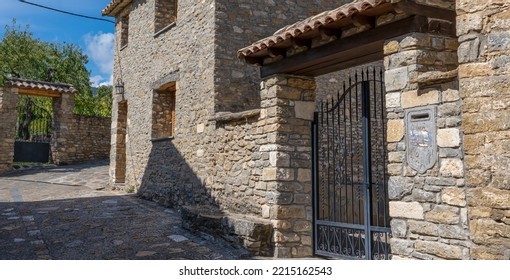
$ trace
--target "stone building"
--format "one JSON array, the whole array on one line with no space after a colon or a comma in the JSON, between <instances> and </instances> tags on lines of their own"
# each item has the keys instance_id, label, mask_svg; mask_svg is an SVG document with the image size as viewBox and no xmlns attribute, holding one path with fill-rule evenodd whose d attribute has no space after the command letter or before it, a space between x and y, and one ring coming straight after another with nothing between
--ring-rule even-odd
<instances>
[{"instance_id":1,"label":"stone building","mask_svg":"<svg viewBox=\"0 0 510 280\"><path fill-rule=\"evenodd\" d=\"M509 72L506 63L510 54L510 4L505 1L366 0L344 1L237 1L113 0L102 13L116 18L115 76L125 93L115 96L112 122L111 177L113 183L123 183L126 190L136 190L142 196L182 210L186 225L193 229L214 231L258 254L279 257L306 257L314 255L343 258L444 259L510 259L510 194L508 186L508 92Z\"/></svg>"}]
</instances>

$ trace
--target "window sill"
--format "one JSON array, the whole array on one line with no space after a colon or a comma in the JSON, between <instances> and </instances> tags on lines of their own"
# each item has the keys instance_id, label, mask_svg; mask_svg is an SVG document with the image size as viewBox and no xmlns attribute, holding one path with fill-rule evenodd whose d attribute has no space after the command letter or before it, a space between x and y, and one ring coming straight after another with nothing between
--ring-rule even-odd
<instances>
[{"instance_id":1,"label":"window sill","mask_svg":"<svg viewBox=\"0 0 510 280\"><path fill-rule=\"evenodd\" d=\"M127 48L128 46L128 44L126 44L120 47L120 51L121 51Z\"/></svg>"},{"instance_id":2,"label":"window sill","mask_svg":"<svg viewBox=\"0 0 510 280\"><path fill-rule=\"evenodd\" d=\"M176 26L176 22L174 22L170 24L160 30L156 32L155 31L154 38L156 38L162 34Z\"/></svg>"},{"instance_id":3,"label":"window sill","mask_svg":"<svg viewBox=\"0 0 510 280\"><path fill-rule=\"evenodd\" d=\"M174 139L174 137L173 136L169 136L167 137L153 138L152 137L151 142L161 142L170 141Z\"/></svg>"}]
</instances>

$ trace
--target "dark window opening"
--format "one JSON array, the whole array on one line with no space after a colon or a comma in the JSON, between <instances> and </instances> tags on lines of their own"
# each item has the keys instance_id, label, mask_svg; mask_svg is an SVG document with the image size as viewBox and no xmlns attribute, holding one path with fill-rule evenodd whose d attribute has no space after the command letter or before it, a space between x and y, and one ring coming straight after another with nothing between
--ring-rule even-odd
<instances>
[{"instance_id":1,"label":"dark window opening","mask_svg":"<svg viewBox=\"0 0 510 280\"><path fill-rule=\"evenodd\" d=\"M171 25L176 22L177 17L177 13L178 1L176 0L156 0L155 5L155 33L162 31Z\"/></svg>"},{"instance_id":2,"label":"dark window opening","mask_svg":"<svg viewBox=\"0 0 510 280\"><path fill-rule=\"evenodd\" d=\"M121 48L125 47L128 45L129 29L129 15L126 15L121 18Z\"/></svg>"},{"instance_id":3,"label":"dark window opening","mask_svg":"<svg viewBox=\"0 0 510 280\"><path fill-rule=\"evenodd\" d=\"M152 139L170 138L174 136L175 124L175 112L176 90L176 82L171 83L167 84L156 90L154 90L153 98L152 123Z\"/></svg>"}]
</instances>

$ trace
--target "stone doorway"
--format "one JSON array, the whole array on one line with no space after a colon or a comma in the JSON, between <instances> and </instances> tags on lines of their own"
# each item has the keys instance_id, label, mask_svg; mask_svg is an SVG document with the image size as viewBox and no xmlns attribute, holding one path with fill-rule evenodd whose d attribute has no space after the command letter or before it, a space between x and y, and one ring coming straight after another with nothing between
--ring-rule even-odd
<instances>
[{"instance_id":1,"label":"stone doorway","mask_svg":"<svg viewBox=\"0 0 510 280\"><path fill-rule=\"evenodd\" d=\"M124 100L118 103L117 114L117 120L115 129L115 133L116 141L114 146L112 146L112 155L115 159L111 161L112 163L112 167L111 172L113 172L112 177L115 183L125 183L126 178L127 146L126 148L127 139L128 111L128 102Z\"/></svg>"},{"instance_id":2,"label":"stone doorway","mask_svg":"<svg viewBox=\"0 0 510 280\"><path fill-rule=\"evenodd\" d=\"M31 96L51 98L52 116L51 123L50 152L51 156L50 161L58 165L62 165L97 160L102 160L108 158L110 143L110 118L78 115L73 113L74 103L74 95L76 91L72 85L66 84L15 78L10 78L0 90L0 145L0 172L11 171L13 166L16 133L17 111L21 96Z\"/></svg>"},{"instance_id":3,"label":"stone doorway","mask_svg":"<svg viewBox=\"0 0 510 280\"><path fill-rule=\"evenodd\" d=\"M50 162L50 145L52 121L52 99L47 97L38 97L22 95L19 99L16 115L17 119L16 124L16 137L14 149L14 162L46 163Z\"/></svg>"}]
</instances>

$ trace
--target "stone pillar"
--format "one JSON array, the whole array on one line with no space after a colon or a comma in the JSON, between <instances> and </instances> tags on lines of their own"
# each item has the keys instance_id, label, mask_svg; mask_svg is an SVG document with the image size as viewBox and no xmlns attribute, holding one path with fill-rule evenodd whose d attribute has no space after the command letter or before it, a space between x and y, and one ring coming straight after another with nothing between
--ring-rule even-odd
<instances>
[{"instance_id":1,"label":"stone pillar","mask_svg":"<svg viewBox=\"0 0 510 280\"><path fill-rule=\"evenodd\" d=\"M58 165L65 164L72 162L72 155L76 152L75 141L79 141L79 139L73 139L73 127L75 119L72 111L74 106L74 97L72 93L62 93L60 97L56 98L53 98L53 114L51 144L51 154L53 163Z\"/></svg>"},{"instance_id":2,"label":"stone pillar","mask_svg":"<svg viewBox=\"0 0 510 280\"><path fill-rule=\"evenodd\" d=\"M7 87L0 87L0 173L11 170L14 157L14 147L16 127L16 114L18 102L18 95L16 89Z\"/></svg>"},{"instance_id":3,"label":"stone pillar","mask_svg":"<svg viewBox=\"0 0 510 280\"><path fill-rule=\"evenodd\" d=\"M458 43L456 38L446 36L418 33L413 33L386 41L384 48L385 60L386 105L388 114L387 134L389 187L389 205L392 233L391 246L394 259L468 259L470 246L466 206L461 124L461 104L456 77ZM427 132L414 138L407 137L410 127L406 127L405 116L410 110L426 108L432 110L430 115L435 118L435 129L425 129ZM413 153L407 151L418 151L418 155Z\"/></svg>"},{"instance_id":4,"label":"stone pillar","mask_svg":"<svg viewBox=\"0 0 510 280\"><path fill-rule=\"evenodd\" d=\"M262 207L262 216L272 221L274 229L273 242L275 246L275 257L283 258L312 256L312 216L311 183L311 123L315 106L315 79L307 77L276 75L262 82L261 99L261 117L267 123L261 128L268 136L268 144L261 146L260 151L268 154L271 165L263 169L262 180L267 186L266 198Z\"/></svg>"},{"instance_id":5,"label":"stone pillar","mask_svg":"<svg viewBox=\"0 0 510 280\"><path fill-rule=\"evenodd\" d=\"M460 91L463 103L462 118L465 146L465 156L467 197L471 238L473 245L471 252L471 259L510 259L510 108L510 1L474 1L462 0L457 2L457 34L459 38L460 46L458 51Z\"/></svg>"}]
</instances>

